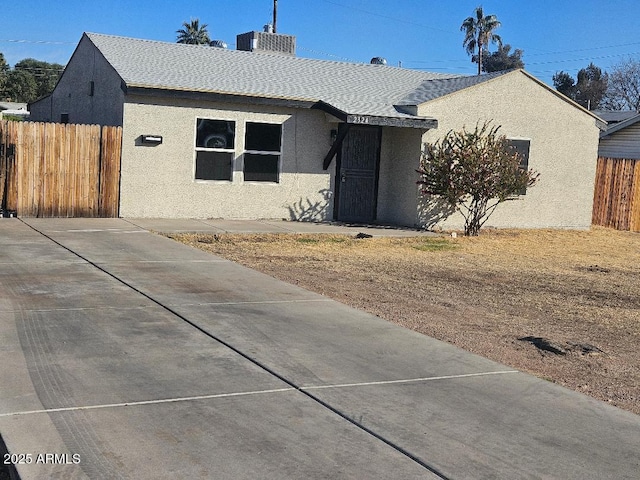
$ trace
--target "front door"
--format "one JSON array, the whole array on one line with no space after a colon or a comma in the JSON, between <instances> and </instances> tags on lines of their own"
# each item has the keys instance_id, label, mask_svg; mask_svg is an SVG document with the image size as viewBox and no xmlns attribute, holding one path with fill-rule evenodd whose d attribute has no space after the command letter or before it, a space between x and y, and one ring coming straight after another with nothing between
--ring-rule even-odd
<instances>
[{"instance_id":1,"label":"front door","mask_svg":"<svg viewBox=\"0 0 640 480\"><path fill-rule=\"evenodd\" d=\"M344 140L338 156L336 186L338 201L337 200L336 216L338 220L351 222L370 223L376 220L376 207L380 151L381 131L380 127L362 126L351 126L349 131Z\"/></svg>"}]
</instances>

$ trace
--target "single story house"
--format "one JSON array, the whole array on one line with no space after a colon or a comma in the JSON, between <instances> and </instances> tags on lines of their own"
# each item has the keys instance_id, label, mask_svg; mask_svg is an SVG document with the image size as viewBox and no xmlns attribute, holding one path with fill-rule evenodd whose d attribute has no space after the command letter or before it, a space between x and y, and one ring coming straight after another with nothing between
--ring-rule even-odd
<instances>
[{"instance_id":1,"label":"single story house","mask_svg":"<svg viewBox=\"0 0 640 480\"><path fill-rule=\"evenodd\" d=\"M24 119L28 118L30 114L27 103L13 102L0 102L0 120L5 116L14 116L19 117Z\"/></svg>"},{"instance_id":2,"label":"single story house","mask_svg":"<svg viewBox=\"0 0 640 480\"><path fill-rule=\"evenodd\" d=\"M607 122L607 126L600 134L600 141L598 153L599 157L612 158L640 159L640 113L633 111L612 111L604 112L596 112L598 116Z\"/></svg>"},{"instance_id":3,"label":"single story house","mask_svg":"<svg viewBox=\"0 0 640 480\"><path fill-rule=\"evenodd\" d=\"M32 120L123 126L120 215L124 217L220 218L241 219L274 218L396 224L405 226L459 228L463 219L442 210L437 203L421 197L416 181L423 143L436 141L451 129L474 128L477 123L491 120L527 156L529 166L540 173L539 185L498 208L486 226L582 228L590 227L600 119L521 69L472 77L424 72L388 66L379 63L359 64L295 57L295 37L271 33L251 32L238 36L238 50L160 42L90 33L84 34L52 94L30 105Z\"/></svg>"}]
</instances>

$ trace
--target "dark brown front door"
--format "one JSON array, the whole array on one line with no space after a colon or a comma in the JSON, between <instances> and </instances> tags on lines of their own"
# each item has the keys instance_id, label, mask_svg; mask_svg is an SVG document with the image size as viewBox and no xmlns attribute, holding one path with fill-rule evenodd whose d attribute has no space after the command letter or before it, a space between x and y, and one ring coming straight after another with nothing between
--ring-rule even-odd
<instances>
[{"instance_id":1,"label":"dark brown front door","mask_svg":"<svg viewBox=\"0 0 640 480\"><path fill-rule=\"evenodd\" d=\"M338 198L336 212L337 219L342 221L368 223L375 221L380 150L381 131L380 127L351 126L349 131L344 140L338 158L336 183Z\"/></svg>"}]
</instances>

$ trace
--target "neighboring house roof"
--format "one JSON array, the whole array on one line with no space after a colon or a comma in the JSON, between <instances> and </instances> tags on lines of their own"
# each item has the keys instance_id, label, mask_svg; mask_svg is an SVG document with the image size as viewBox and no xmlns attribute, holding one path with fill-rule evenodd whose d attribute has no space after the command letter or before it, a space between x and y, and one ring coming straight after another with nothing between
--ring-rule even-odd
<instances>
[{"instance_id":1,"label":"neighboring house roof","mask_svg":"<svg viewBox=\"0 0 640 480\"><path fill-rule=\"evenodd\" d=\"M322 102L345 114L403 118L414 117L393 106L428 80L452 77L451 74L432 73L380 65L327 61L274 54L242 51L128 38L88 33L88 37L123 80L127 87L196 92L212 92L233 95L280 99L304 102Z\"/></svg>"},{"instance_id":2,"label":"neighboring house roof","mask_svg":"<svg viewBox=\"0 0 640 480\"><path fill-rule=\"evenodd\" d=\"M26 103L14 102L0 102L0 118L4 115L12 115L20 117L28 117L30 114Z\"/></svg>"},{"instance_id":3,"label":"neighboring house roof","mask_svg":"<svg viewBox=\"0 0 640 480\"><path fill-rule=\"evenodd\" d=\"M15 102L0 102L0 111L13 110L27 110L27 103Z\"/></svg>"},{"instance_id":4,"label":"neighboring house roof","mask_svg":"<svg viewBox=\"0 0 640 480\"><path fill-rule=\"evenodd\" d=\"M619 121L617 123L609 124L606 129L600 133L600 138L604 138L612 134L630 126L640 122L640 113L636 112L631 112L633 115L627 117L625 120ZM618 113L624 113L620 112ZM624 112L625 113L629 112Z\"/></svg>"},{"instance_id":5,"label":"neighboring house roof","mask_svg":"<svg viewBox=\"0 0 640 480\"><path fill-rule=\"evenodd\" d=\"M595 115L596 114L605 121L606 121L609 126L618 123L639 114L635 111L618 111L598 110L594 110Z\"/></svg>"}]
</instances>

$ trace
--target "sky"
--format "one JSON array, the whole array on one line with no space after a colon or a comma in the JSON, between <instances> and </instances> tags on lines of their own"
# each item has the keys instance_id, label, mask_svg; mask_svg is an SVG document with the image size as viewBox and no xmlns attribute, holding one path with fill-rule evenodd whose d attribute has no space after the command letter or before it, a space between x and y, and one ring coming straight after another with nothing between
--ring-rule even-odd
<instances>
[{"instance_id":1,"label":"sky","mask_svg":"<svg viewBox=\"0 0 640 480\"><path fill-rule=\"evenodd\" d=\"M551 85L554 72L564 71L576 77L577 71L592 62L606 72L627 58L640 58L640 1L636 0L554 0L344 0L278 0L277 33L296 35L297 56L328 60L368 63L372 57L383 57L392 66L455 74L475 74L477 66L471 62L462 45L464 36L459 27L465 18L472 15L477 6L482 5L485 14L496 14L502 25L497 31L505 43L524 51L523 59L527 71ZM182 23L196 18L207 24L211 39L222 39L234 49L236 34L261 29L272 20L273 0L137 0L133 1L121 0L0 0L3 27L0 32L0 51L11 66L26 57L66 65L83 33L89 32L173 42Z\"/></svg>"}]
</instances>

